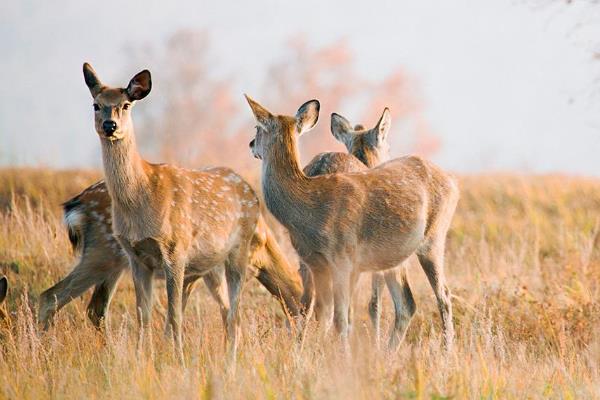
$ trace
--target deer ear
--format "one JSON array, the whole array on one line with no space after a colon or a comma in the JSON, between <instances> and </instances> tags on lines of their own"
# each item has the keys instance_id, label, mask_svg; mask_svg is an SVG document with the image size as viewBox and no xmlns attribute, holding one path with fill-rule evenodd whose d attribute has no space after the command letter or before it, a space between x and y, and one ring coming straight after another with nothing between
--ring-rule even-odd
<instances>
[{"instance_id":1,"label":"deer ear","mask_svg":"<svg viewBox=\"0 0 600 400\"><path fill-rule=\"evenodd\" d=\"M5 300L8 292L8 281L6 277L7 276L4 276L0 277L0 304Z\"/></svg>"},{"instance_id":2,"label":"deer ear","mask_svg":"<svg viewBox=\"0 0 600 400\"><path fill-rule=\"evenodd\" d=\"M320 104L318 100L310 100L303 104L298 110L296 114L296 125L299 136L312 129L317 123L320 109Z\"/></svg>"},{"instance_id":3,"label":"deer ear","mask_svg":"<svg viewBox=\"0 0 600 400\"><path fill-rule=\"evenodd\" d=\"M350 152L351 149L351 145L354 134L353 130L350 123L347 119L340 115L336 113L331 113L331 131L334 137L339 141L345 145Z\"/></svg>"},{"instance_id":4,"label":"deer ear","mask_svg":"<svg viewBox=\"0 0 600 400\"><path fill-rule=\"evenodd\" d=\"M126 90L127 94L132 101L140 100L146 97L150 92L152 87L152 83L150 71L144 70L134 76L130 81L128 85Z\"/></svg>"},{"instance_id":5,"label":"deer ear","mask_svg":"<svg viewBox=\"0 0 600 400\"><path fill-rule=\"evenodd\" d=\"M386 107L383 112L381 117L377 124L376 128L377 132L377 136L379 140L386 140L389 131L391 127L391 115L389 109Z\"/></svg>"},{"instance_id":6,"label":"deer ear","mask_svg":"<svg viewBox=\"0 0 600 400\"><path fill-rule=\"evenodd\" d=\"M103 87L103 86L97 75L95 71L90 64L86 62L83 65L83 71L85 82L91 93L94 98L99 94Z\"/></svg>"},{"instance_id":7,"label":"deer ear","mask_svg":"<svg viewBox=\"0 0 600 400\"><path fill-rule=\"evenodd\" d=\"M273 118L272 114L265 108L257 102L252 99L248 95L244 94L245 97L254 115L256 121L263 129L267 130L267 126L269 125L269 121Z\"/></svg>"}]
</instances>

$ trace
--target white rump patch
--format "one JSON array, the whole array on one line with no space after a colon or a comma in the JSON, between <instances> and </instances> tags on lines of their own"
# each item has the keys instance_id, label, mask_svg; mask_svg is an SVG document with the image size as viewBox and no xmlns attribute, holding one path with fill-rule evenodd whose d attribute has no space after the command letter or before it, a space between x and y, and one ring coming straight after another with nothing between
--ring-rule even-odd
<instances>
[{"instance_id":1,"label":"white rump patch","mask_svg":"<svg viewBox=\"0 0 600 400\"><path fill-rule=\"evenodd\" d=\"M69 227L75 227L81 225L83 221L83 213L78 209L73 209L64 214L64 220L65 224Z\"/></svg>"}]
</instances>

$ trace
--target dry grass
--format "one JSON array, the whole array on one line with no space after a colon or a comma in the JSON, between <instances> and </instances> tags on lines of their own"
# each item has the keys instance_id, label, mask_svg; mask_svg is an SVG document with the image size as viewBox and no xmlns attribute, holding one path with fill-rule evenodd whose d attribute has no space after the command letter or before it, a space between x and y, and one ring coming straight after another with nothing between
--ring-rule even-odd
<instances>
[{"instance_id":1,"label":"dry grass","mask_svg":"<svg viewBox=\"0 0 600 400\"><path fill-rule=\"evenodd\" d=\"M251 281L243 296L243 336L236 373L226 373L220 316L203 288L199 290L186 314L185 335L186 369L179 368L161 334L162 316L155 313L153 351L137 352L131 278L124 279L113 303L111 325L106 336L95 332L85 318L85 303L78 299L64 309L52 331L41 333L34 318L38 294L65 274L73 260L60 218L58 203L93 181L98 174L0 170L0 267L12 283L9 304L13 319L12 328L0 335L0 398L161 398L165 397L204 398L549 398L600 398L600 257L597 238L600 227L600 180L563 177L474 176L462 178L462 198L450 234L447 255L447 273L453 290L457 336L457 353L445 358L440 348L439 321L433 295L418 265L413 262L411 273L418 309L401 351L392 355L371 350L366 306L368 283L364 278L357 307L352 360L338 355L334 337L317 338L312 330L302 351L286 331L281 312L268 294ZM385 298L385 324L390 322L390 300ZM164 289L158 291L164 303Z\"/></svg>"}]
</instances>

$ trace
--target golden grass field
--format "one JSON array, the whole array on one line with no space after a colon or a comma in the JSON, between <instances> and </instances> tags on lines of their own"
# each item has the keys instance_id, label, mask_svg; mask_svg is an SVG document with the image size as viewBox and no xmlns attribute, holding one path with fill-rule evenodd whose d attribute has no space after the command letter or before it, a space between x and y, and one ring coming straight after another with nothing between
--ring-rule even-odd
<instances>
[{"instance_id":1,"label":"golden grass field","mask_svg":"<svg viewBox=\"0 0 600 400\"><path fill-rule=\"evenodd\" d=\"M100 172L50 172L38 170L0 170L0 271L8 276L11 286L8 303L13 326L0 334L0 398L225 398L332 398L336 399L371 398L491 398L600 398L600 180L559 176L484 175L460 177L462 196L448 237L446 272L453 295L457 339L455 353L446 356L441 347L440 323L433 294L420 267L412 259L410 273L418 309L403 345L396 355L375 351L371 345L371 332L366 305L371 287L365 276L358 291L351 358L340 355L334 334L319 339L311 328L302 350L287 331L283 314L272 297L253 280L246 287L242 301L243 340L240 345L236 372L226 371L221 320L216 306L201 284L186 312L184 325L186 368L182 369L172 355L170 343L162 338L163 317L158 306L154 316L153 351L137 352L133 285L129 276L123 278L111 308L111 324L105 336L92 328L84 315L87 296L64 307L51 331L41 332L35 320L38 295L68 272L74 259L61 218L60 203L95 181ZM387 293L384 302L384 329L389 325L393 313ZM159 303L166 303L162 284L158 282Z\"/></svg>"}]
</instances>

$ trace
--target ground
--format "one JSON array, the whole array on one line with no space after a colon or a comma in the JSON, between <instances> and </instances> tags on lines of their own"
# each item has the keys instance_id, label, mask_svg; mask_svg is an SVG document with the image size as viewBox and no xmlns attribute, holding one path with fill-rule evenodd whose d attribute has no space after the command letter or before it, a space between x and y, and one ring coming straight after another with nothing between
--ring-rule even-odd
<instances>
[{"instance_id":1,"label":"ground","mask_svg":"<svg viewBox=\"0 0 600 400\"><path fill-rule=\"evenodd\" d=\"M8 276L11 286L8 302L13 327L0 333L0 398L197 398L477 398L600 398L600 257L598 233L600 229L600 180L562 176L483 175L460 177L461 199L447 240L446 271L453 298L457 339L455 352L448 355L441 348L440 323L433 294L416 260L411 260L410 274L418 309L401 349L394 354L373 349L366 304L370 289L368 277L364 277L358 291L351 357L342 355L334 335L321 337L311 328L302 348L286 329L285 317L272 297L255 282L248 284L242 300L243 339L240 345L236 371L228 370L224 355L223 332L218 309L201 284L186 313L184 325L186 369L179 367L162 335L165 295L162 284L158 284L152 349L138 349L131 276L125 276L114 299L107 334L98 333L85 318L85 305L90 293L64 308L52 329L42 333L35 320L39 294L67 273L75 261L61 218L59 204L100 177L97 171L55 171L0 169L0 271ZM392 318L391 302L387 293L384 302L384 335Z\"/></svg>"}]
</instances>

